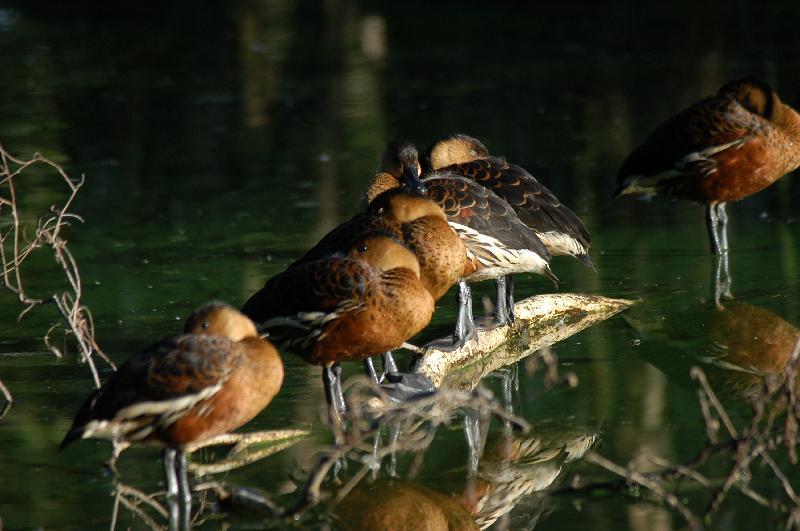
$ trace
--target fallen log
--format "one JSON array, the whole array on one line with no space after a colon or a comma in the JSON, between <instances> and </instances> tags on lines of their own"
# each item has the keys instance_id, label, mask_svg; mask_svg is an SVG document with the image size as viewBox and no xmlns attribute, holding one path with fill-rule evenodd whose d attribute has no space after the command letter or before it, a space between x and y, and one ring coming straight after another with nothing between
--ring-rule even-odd
<instances>
[{"instance_id":1,"label":"fallen log","mask_svg":"<svg viewBox=\"0 0 800 531\"><path fill-rule=\"evenodd\" d=\"M516 318L514 325L494 328L489 330L478 330L474 337L460 349L450 352L430 348L424 349L413 371L424 375L438 388L443 387L466 390L472 390L484 376L504 366L512 364L538 350L553 344L612 316L634 304L631 300L606 298L602 296L563 293L536 295L515 303L514 311Z\"/></svg>"}]
</instances>

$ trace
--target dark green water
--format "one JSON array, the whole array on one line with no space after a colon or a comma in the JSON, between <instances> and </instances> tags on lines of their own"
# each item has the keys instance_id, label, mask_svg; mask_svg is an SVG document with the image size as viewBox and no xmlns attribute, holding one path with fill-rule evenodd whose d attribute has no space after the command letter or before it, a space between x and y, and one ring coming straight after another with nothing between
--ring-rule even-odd
<instances>
[{"instance_id":1,"label":"dark green water","mask_svg":"<svg viewBox=\"0 0 800 531\"><path fill-rule=\"evenodd\" d=\"M701 207L667 201L610 200L616 171L627 153L663 118L720 87L727 80L751 74L765 78L790 104L800 104L798 3L662 3L654 10L622 4L595 4L307 2L171 2L152 12L139 4L15 2L0 5L0 143L18 157L40 151L88 180L75 207L86 223L69 231L101 345L116 361L179 327L197 303L217 298L239 304L337 223L349 217L386 141L401 136L423 145L455 130L478 136L494 152L525 166L583 218L592 233L596 275L565 259L553 260L563 291L642 299L637 308L554 345L561 367L580 377L576 389L545 389L541 375L522 371L514 410L556 441L597 432L599 453L622 464L652 453L670 461L687 461L704 444L705 430L689 368L710 356L737 355L736 338L764 337L775 344L792 338L800 321L798 229L793 199L800 191L793 176L730 208L731 268L737 302L723 316L707 309L711 267ZM113 479L98 465L111 449L105 442L85 441L58 455L55 448L92 383L73 353L60 361L47 352L42 339L55 315L46 307L16 322L20 307L9 293L0 293L0 377L16 397L14 407L0 423L0 517L7 529L102 529L111 521ZM287 379L279 397L247 429L314 426L313 440L223 477L228 481L276 492L311 462L315 444L330 440L318 413L323 396L318 369L287 355ZM658 531L682 527L682 519L661 506L615 493L588 497L524 498L497 527L525 528L538 517L538 529L625 529ZM417 480L447 493L458 492L467 452L457 425L438 434ZM119 462L124 483L154 491L163 477L156 449L134 449ZM775 521L774 513L734 494L715 517L715 527L750 529ZM34 174L20 184L26 201L41 213L58 198L52 177ZM737 420L748 413L737 397L742 378L706 364L712 384L730 400ZM60 278L44 259L32 271L31 289L50 289ZM443 336L455 316L447 296L425 337ZM517 297L552 289L544 279L519 278ZM597 468L577 463L563 474L597 475ZM687 490L691 507L702 510L704 492ZM125 512L118 528L144 526ZM298 526L319 525L314 515ZM797 468L787 470L798 488ZM778 489L764 479L763 490Z\"/></svg>"}]
</instances>

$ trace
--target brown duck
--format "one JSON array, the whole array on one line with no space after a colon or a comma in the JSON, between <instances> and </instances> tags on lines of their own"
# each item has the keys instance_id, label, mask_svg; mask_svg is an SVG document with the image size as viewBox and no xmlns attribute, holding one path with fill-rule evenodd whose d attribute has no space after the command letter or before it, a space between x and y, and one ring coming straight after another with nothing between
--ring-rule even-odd
<instances>
[{"instance_id":1,"label":"brown duck","mask_svg":"<svg viewBox=\"0 0 800 531\"><path fill-rule=\"evenodd\" d=\"M235 429L245 424L269 404L281 387L284 374L282 361L276 349L268 342L260 338L252 321L230 306L220 303L208 303L194 311L185 325L185 333L167 338L129 358L106 383L84 402L59 448L63 449L75 440L89 437L111 439L114 444L114 459L131 443L144 442L166 447L163 458L169 497L181 499L188 514L191 498L187 477L185 446Z\"/></svg>"},{"instance_id":2,"label":"brown duck","mask_svg":"<svg viewBox=\"0 0 800 531\"><path fill-rule=\"evenodd\" d=\"M704 204L712 254L724 254L728 248L726 203L740 200L765 188L800 165L800 115L788 105L784 104L773 90L761 81L747 78L726 83L714 96L705 99L671 117L657 128L642 145L635 149L624 162L619 172L616 196L628 194L660 194Z\"/></svg>"},{"instance_id":3,"label":"brown duck","mask_svg":"<svg viewBox=\"0 0 800 531\"><path fill-rule=\"evenodd\" d=\"M491 156L487 148L475 138L462 134L455 134L438 141L426 150L422 163L424 177L435 171L452 172L474 181L493 192L508 203L521 220L536 233L551 255L571 255L588 267L593 267L588 251L591 244L590 234L580 219L567 207L560 202L552 192L533 177L527 170L500 157Z\"/></svg>"},{"instance_id":4,"label":"brown duck","mask_svg":"<svg viewBox=\"0 0 800 531\"><path fill-rule=\"evenodd\" d=\"M465 244L467 261L459 285L458 302L459 310L452 348L462 346L473 332L470 291L465 280L470 282L491 279L498 280L498 300L496 318L499 325L513 320L513 292L506 289L505 278L512 273L535 272L557 281L549 267L549 254L535 232L523 223L509 205L490 190L457 174L446 172L435 172L428 175L422 182L427 191L427 196L442 208L449 224ZM362 207L367 208L390 190L403 186L414 186L420 166L417 149L408 142L396 141L389 144L383 154L380 171L373 177L362 198Z\"/></svg>"},{"instance_id":5,"label":"brown duck","mask_svg":"<svg viewBox=\"0 0 800 531\"><path fill-rule=\"evenodd\" d=\"M270 338L281 348L297 354L309 363L322 365L327 399L336 413L343 414L345 410L339 379L339 361L359 360L397 348L427 325L435 308L433 298L421 283L419 262L412 251L388 232L367 232L354 241L347 254L337 253L330 257L300 262L268 280L265 286L247 301L241 311L258 323L262 323Z\"/></svg>"}]
</instances>

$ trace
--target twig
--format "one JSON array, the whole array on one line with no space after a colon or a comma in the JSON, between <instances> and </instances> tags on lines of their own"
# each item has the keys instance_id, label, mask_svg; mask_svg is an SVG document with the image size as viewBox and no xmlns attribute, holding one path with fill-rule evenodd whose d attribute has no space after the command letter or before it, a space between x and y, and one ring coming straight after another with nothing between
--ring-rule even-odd
<instances>
[{"instance_id":1,"label":"twig","mask_svg":"<svg viewBox=\"0 0 800 531\"><path fill-rule=\"evenodd\" d=\"M82 218L70 211L77 196L85 183L85 176L73 182L61 166L37 153L27 160L18 159L6 152L0 143L0 187L4 187L6 193L0 196L0 214L4 208L10 213L9 228L0 230L0 273L4 287L15 294L23 307L17 319L22 318L36 307L48 304L54 305L64 323L65 330L73 336L78 346L83 361L88 365L96 387L100 387L100 379L94 360L95 354L114 369L114 365L100 348L94 337L94 322L90 311L82 302L82 282L77 262L62 235L64 229L74 221L83 222ZM16 181L27 169L38 164L56 172L67 186L69 192L62 205L53 205L48 214L38 218L32 240L27 238L20 211ZM69 287L66 291L39 298L29 295L22 269L25 261L39 248L49 249L60 267ZM62 350L51 342L51 335L56 326L52 326L45 336L45 344L58 357L62 357Z\"/></svg>"},{"instance_id":2,"label":"twig","mask_svg":"<svg viewBox=\"0 0 800 531\"><path fill-rule=\"evenodd\" d=\"M800 499L792 487L790 482L786 476L767 452L761 449L758 453L771 469L772 471L779 480L785 492L794 504L800 506Z\"/></svg>"},{"instance_id":3,"label":"twig","mask_svg":"<svg viewBox=\"0 0 800 531\"><path fill-rule=\"evenodd\" d=\"M690 376L699 382L709 401L714 407L730 435L734 439L738 438L738 434L729 416L714 392L711 388L705 375L701 368L695 366L690 369Z\"/></svg>"},{"instance_id":4,"label":"twig","mask_svg":"<svg viewBox=\"0 0 800 531\"><path fill-rule=\"evenodd\" d=\"M630 470L611 461L590 450L585 455L586 460L626 479L626 481L637 484L645 488L651 492L658 498L662 500L669 506L678 512L684 519L691 529L698 530L703 528L702 524L692 512L683 504L678 499L675 495L665 490L660 484L643 474Z\"/></svg>"},{"instance_id":5,"label":"twig","mask_svg":"<svg viewBox=\"0 0 800 531\"><path fill-rule=\"evenodd\" d=\"M9 405L13 403L13 397L8 389L2 381L1 379L0 381L0 392L3 396L8 405ZM3 417L1 416L0 416L1 419Z\"/></svg>"}]
</instances>

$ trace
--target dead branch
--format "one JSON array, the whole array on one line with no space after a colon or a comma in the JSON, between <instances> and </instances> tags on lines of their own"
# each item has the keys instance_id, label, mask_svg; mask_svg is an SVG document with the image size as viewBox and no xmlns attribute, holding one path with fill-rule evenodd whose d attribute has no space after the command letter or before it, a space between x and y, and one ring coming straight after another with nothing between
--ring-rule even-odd
<instances>
[{"instance_id":1,"label":"dead branch","mask_svg":"<svg viewBox=\"0 0 800 531\"><path fill-rule=\"evenodd\" d=\"M0 392L4 396L5 403L0 410L0 420L6 415L10 408L13 402L13 397L8 389L0 379Z\"/></svg>"},{"instance_id":2,"label":"dead branch","mask_svg":"<svg viewBox=\"0 0 800 531\"><path fill-rule=\"evenodd\" d=\"M83 222L82 218L70 211L77 196L86 181L83 176L77 180L71 179L61 166L37 153L27 160L12 157L0 144L0 214L9 216L11 222L0 225L0 274L3 286L15 295L23 307L17 319L22 318L36 307L44 305L54 305L63 323L52 326L45 336L45 344L58 358L63 355L62 350L51 341L52 332L60 327L76 341L82 359L88 366L96 386L100 387L100 380L94 359L95 354L114 369L113 364L96 343L94 322L90 311L82 302L82 283L78 265L63 235L64 230L74 222ZM67 188L67 198L60 204L51 206L49 212L45 214L23 216L18 199L17 180L32 167L40 167L56 173ZM39 249L49 251L60 268L67 283L66 290L41 297L34 297L29 292L23 267L27 260ZM32 238L26 237L26 231L31 225L23 219L36 219ZM0 388L7 399L11 394L1 383Z\"/></svg>"},{"instance_id":3,"label":"dead branch","mask_svg":"<svg viewBox=\"0 0 800 531\"><path fill-rule=\"evenodd\" d=\"M698 400L706 424L707 442L691 461L680 464L670 464L661 458L650 458L653 462L665 468L659 472L641 473L629 467L618 465L595 453L588 455L587 460L620 476L619 480L581 484L557 490L556 493L593 491L598 489L611 490L626 490L633 485L646 489L656 501L660 501L680 514L692 528L703 522L709 523L731 490L736 490L751 500L784 516L787 530L800 526L800 498L790 480L791 476L782 470L772 454L783 447L791 460L797 444L796 427L800 412L796 406L798 402L800 371L796 346L794 355L781 374L764 375L760 392L751 398L752 418L742 427L737 427L709 383L703 371L697 367L693 367L690 374L698 383ZM669 483L678 488L680 478L689 478L708 488L713 484L708 501L701 517L697 517L666 488ZM784 497L767 497L750 486L752 465L759 460L767 465L763 470L772 475L782 488ZM712 478L699 470L710 458L719 455L726 455L728 464L721 478ZM720 441L717 433L721 424L726 427L727 437ZM788 418L783 422L779 422L783 415Z\"/></svg>"},{"instance_id":4,"label":"dead branch","mask_svg":"<svg viewBox=\"0 0 800 531\"><path fill-rule=\"evenodd\" d=\"M673 494L667 491L661 484L644 474L629 469L616 464L609 460L590 450L585 456L586 460L603 468L615 474L625 478L628 483L641 486L653 493L657 498L665 503L671 508L677 511L684 519L691 529L699 530L703 528L702 524L692 512Z\"/></svg>"}]
</instances>

